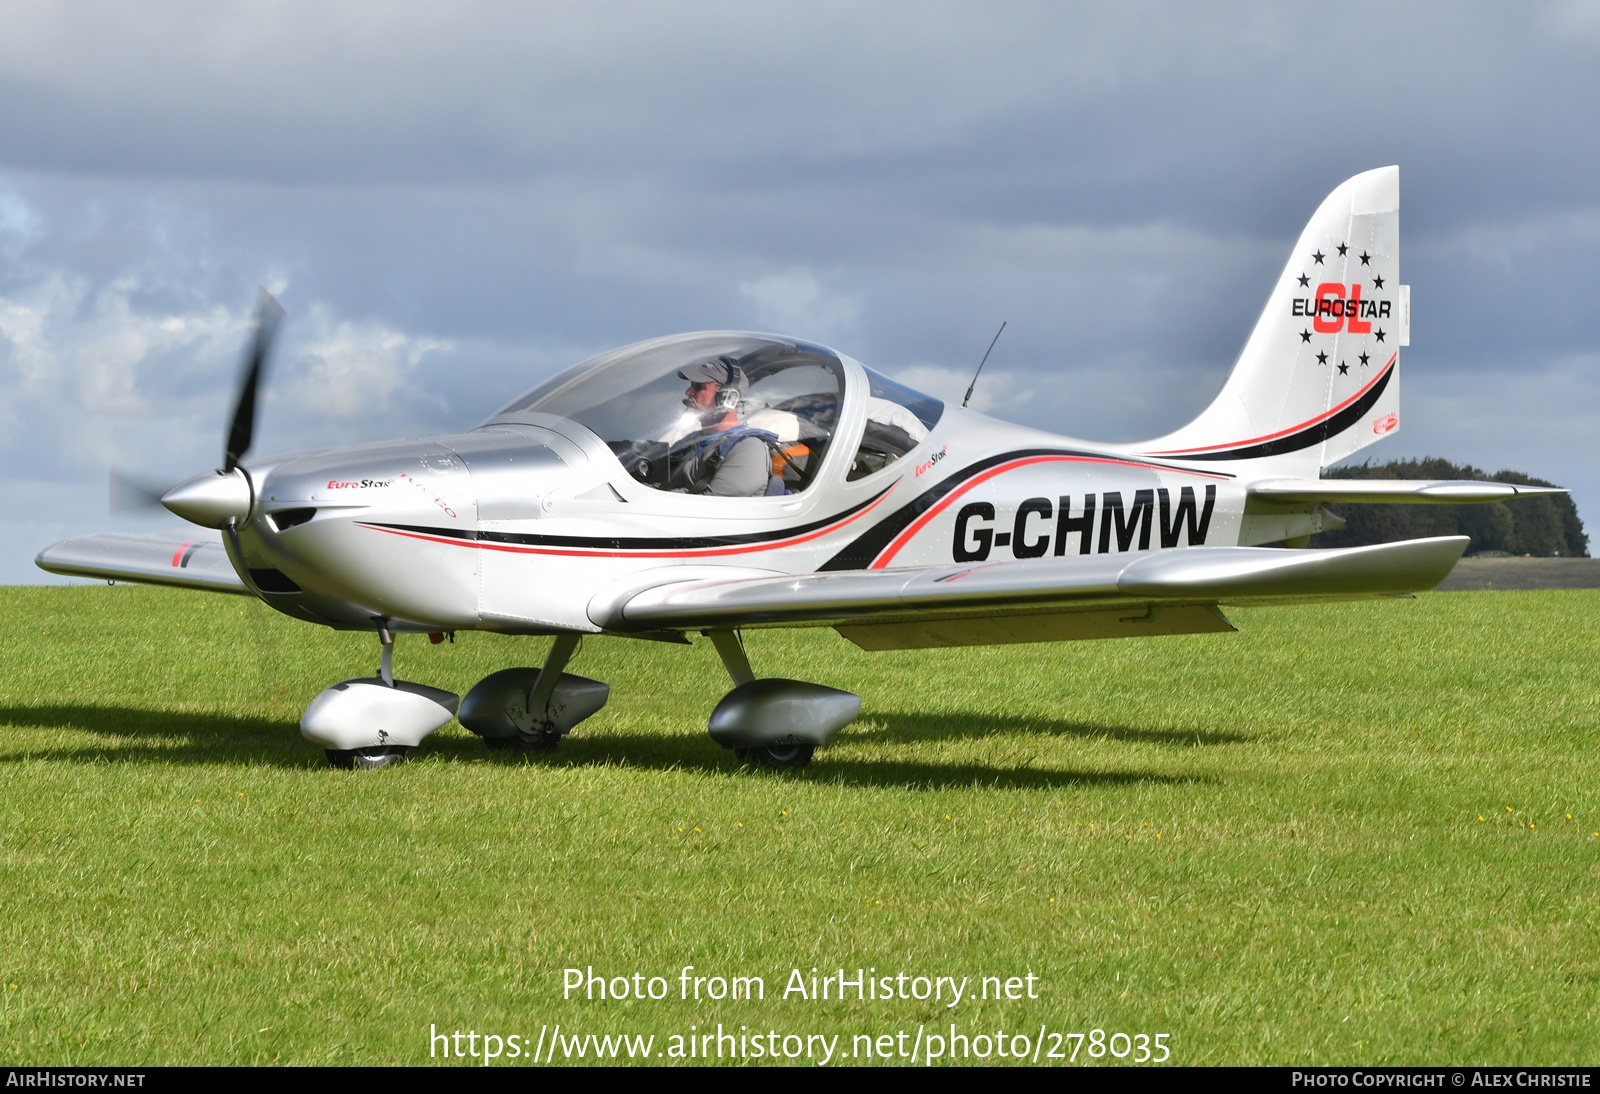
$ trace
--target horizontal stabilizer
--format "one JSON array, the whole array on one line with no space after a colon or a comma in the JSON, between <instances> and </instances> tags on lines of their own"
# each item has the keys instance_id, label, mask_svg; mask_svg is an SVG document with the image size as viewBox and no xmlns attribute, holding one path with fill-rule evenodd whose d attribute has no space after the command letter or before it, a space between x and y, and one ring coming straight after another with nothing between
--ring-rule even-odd
<instances>
[{"instance_id":1,"label":"horizontal stabilizer","mask_svg":"<svg viewBox=\"0 0 1600 1094\"><path fill-rule=\"evenodd\" d=\"M191 528L143 533L100 533L70 539L48 547L36 557L36 566L54 574L138 583L159 584L224 593L252 595L239 578L227 556L219 532Z\"/></svg>"},{"instance_id":2,"label":"horizontal stabilizer","mask_svg":"<svg viewBox=\"0 0 1600 1094\"><path fill-rule=\"evenodd\" d=\"M1488 481L1454 480L1381 480L1322 479L1312 480L1276 479L1251 483L1246 490L1250 497L1270 502L1432 504L1469 504L1509 500L1514 498L1568 493L1564 488L1543 487Z\"/></svg>"},{"instance_id":3,"label":"horizontal stabilizer","mask_svg":"<svg viewBox=\"0 0 1600 1094\"><path fill-rule=\"evenodd\" d=\"M882 622L931 616L993 618L1019 612L1110 609L1126 605L1205 604L1360 598L1403 594L1432 588L1447 576L1468 545L1468 537L1443 537L1355 548L1308 550L1244 547L1222 547L960 566L833 572L793 576L667 582L590 612L598 625L613 630Z\"/></svg>"}]
</instances>

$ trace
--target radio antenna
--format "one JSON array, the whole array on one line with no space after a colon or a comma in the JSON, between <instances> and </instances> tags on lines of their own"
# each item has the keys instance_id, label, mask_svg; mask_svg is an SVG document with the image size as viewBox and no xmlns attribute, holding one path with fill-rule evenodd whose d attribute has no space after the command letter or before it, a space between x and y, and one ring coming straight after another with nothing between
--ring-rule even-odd
<instances>
[{"instance_id":1,"label":"radio antenna","mask_svg":"<svg viewBox=\"0 0 1600 1094\"><path fill-rule=\"evenodd\" d=\"M1003 321L993 340L983 356L963 399L961 406L966 408L974 390L978 378L995 344L1008 323Z\"/></svg>"}]
</instances>

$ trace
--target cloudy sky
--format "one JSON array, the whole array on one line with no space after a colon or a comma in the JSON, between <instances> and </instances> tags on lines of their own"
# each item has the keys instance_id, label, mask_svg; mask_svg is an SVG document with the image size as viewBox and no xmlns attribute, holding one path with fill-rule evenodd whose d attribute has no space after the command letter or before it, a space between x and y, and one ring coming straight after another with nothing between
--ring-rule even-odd
<instances>
[{"instance_id":1,"label":"cloudy sky","mask_svg":"<svg viewBox=\"0 0 1600 1094\"><path fill-rule=\"evenodd\" d=\"M256 285L269 286L290 313L258 432L257 453L467 428L540 378L593 352L658 334L705 328L774 329L828 343L906 381L956 399L998 323L1009 320L974 404L1005 417L1090 439L1131 440L1162 434L1197 413L1218 390L1305 220L1329 189L1361 169L1402 166L1402 267L1415 311L1403 382L1404 431L1364 455L1429 455L1532 473L1573 487L1583 516L1600 515L1600 336L1595 329L1600 234L1600 4L680 3L146 3L0 3L0 443L11 474L1 483L0 583L48 581L31 559L48 542L85 531L151 526L152 518L107 515L107 470L114 465L171 481L214 466Z\"/></svg>"}]
</instances>

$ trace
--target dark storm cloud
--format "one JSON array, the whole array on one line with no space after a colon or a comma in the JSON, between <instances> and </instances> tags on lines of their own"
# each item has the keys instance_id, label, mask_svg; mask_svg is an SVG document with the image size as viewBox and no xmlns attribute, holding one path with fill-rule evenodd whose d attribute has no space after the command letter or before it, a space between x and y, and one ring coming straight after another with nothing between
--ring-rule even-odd
<instances>
[{"instance_id":1,"label":"dark storm cloud","mask_svg":"<svg viewBox=\"0 0 1600 1094\"><path fill-rule=\"evenodd\" d=\"M0 63L0 428L17 479L0 580L35 580L30 554L59 533L105 526L101 474L113 462L178 474L211 465L254 285L279 288L292 316L263 420L263 446L277 449L468 426L542 375L598 349L669 331L722 326L774 327L831 342L871 363L956 395L1000 318L1012 321L978 393L996 413L1094 438L1135 439L1175 427L1214 395L1310 210L1348 174L1390 162L1402 165L1404 278L1415 287L1416 319L1405 374L1406 430L1376 454L1432 453L1551 476L1600 503L1600 477L1590 471L1597 355L1588 319L1600 236L1594 113L1600 98L1600 14L1593 5L614 5L161 4L7 8Z\"/></svg>"}]
</instances>

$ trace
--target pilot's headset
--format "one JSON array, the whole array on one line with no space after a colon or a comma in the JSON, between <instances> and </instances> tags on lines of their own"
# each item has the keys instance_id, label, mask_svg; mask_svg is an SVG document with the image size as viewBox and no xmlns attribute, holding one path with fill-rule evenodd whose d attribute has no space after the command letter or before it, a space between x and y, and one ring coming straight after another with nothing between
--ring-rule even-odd
<instances>
[{"instance_id":1,"label":"pilot's headset","mask_svg":"<svg viewBox=\"0 0 1600 1094\"><path fill-rule=\"evenodd\" d=\"M725 413L736 412L743 400L742 386L747 382L742 372L729 357L717 357L708 363L726 370L726 379L719 379L719 386L715 399L715 408Z\"/></svg>"}]
</instances>

